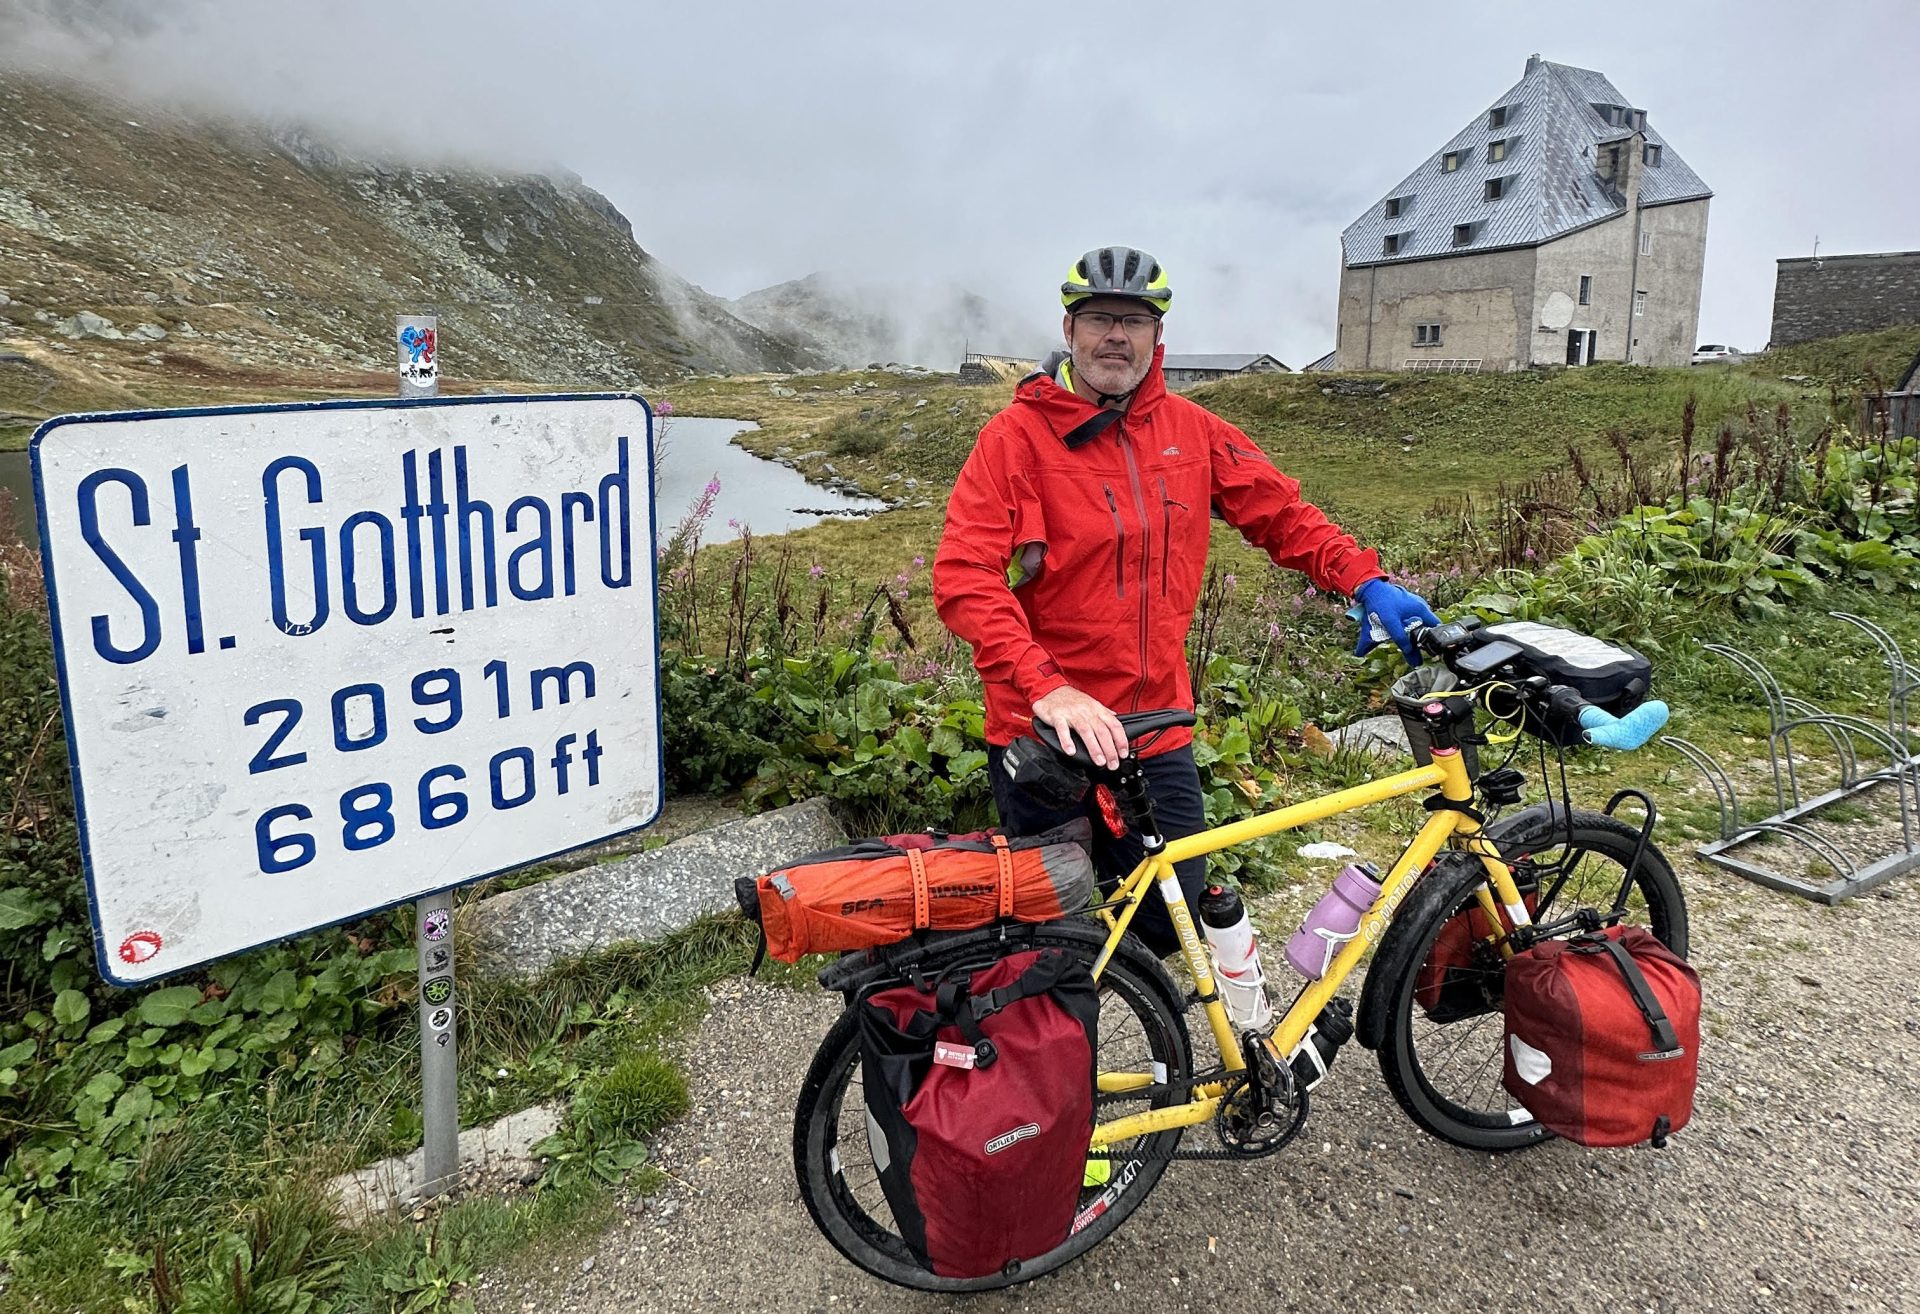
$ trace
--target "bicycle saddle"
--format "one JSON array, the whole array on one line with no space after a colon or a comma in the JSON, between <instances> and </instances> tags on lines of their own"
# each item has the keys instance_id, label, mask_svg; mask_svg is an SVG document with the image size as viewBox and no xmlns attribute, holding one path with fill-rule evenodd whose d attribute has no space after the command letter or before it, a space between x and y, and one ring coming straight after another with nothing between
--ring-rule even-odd
<instances>
[{"instance_id":1,"label":"bicycle saddle","mask_svg":"<svg viewBox=\"0 0 1920 1314\"><path fill-rule=\"evenodd\" d=\"M1145 736L1168 729L1193 726L1197 719L1195 711L1179 709L1160 709L1118 714L1118 719L1131 745ZM1036 717L1032 723L1034 735L1057 752L1065 751L1056 733L1049 724Z\"/></svg>"}]
</instances>

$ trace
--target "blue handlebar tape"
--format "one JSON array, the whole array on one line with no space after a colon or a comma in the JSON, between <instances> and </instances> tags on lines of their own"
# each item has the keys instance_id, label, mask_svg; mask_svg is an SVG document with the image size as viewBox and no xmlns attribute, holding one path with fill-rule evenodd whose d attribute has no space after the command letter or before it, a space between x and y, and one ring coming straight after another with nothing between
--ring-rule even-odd
<instances>
[{"instance_id":1,"label":"blue handlebar tape","mask_svg":"<svg viewBox=\"0 0 1920 1314\"><path fill-rule=\"evenodd\" d=\"M1601 747L1624 751L1632 751L1644 746L1669 720L1669 708L1663 701L1653 700L1642 704L1623 717L1618 717L1596 706L1588 705L1579 711L1578 720L1590 743Z\"/></svg>"}]
</instances>

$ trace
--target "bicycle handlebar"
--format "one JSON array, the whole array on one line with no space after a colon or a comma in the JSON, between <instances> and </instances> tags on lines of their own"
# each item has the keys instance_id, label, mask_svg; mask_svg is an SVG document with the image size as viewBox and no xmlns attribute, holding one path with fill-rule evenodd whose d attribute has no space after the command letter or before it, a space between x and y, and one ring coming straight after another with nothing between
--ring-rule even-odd
<instances>
[{"instance_id":1,"label":"bicycle handlebar","mask_svg":"<svg viewBox=\"0 0 1920 1314\"><path fill-rule=\"evenodd\" d=\"M1587 701L1578 691L1563 685L1555 685L1538 675L1515 682L1515 691L1531 712L1561 723L1577 723L1589 744L1618 751L1632 751L1644 746L1667 723L1671 711L1663 701L1648 700L1621 717ZM1408 637L1418 650L1440 660L1458 675L1465 674L1454 667L1454 659L1472 651L1470 639L1479 622L1471 620L1433 626L1416 623L1408 626Z\"/></svg>"}]
</instances>

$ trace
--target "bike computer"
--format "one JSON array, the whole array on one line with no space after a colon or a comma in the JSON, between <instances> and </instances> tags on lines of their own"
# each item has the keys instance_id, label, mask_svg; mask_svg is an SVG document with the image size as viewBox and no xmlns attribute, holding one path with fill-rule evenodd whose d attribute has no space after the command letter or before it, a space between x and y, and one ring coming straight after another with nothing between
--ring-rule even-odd
<instances>
[{"instance_id":1,"label":"bike computer","mask_svg":"<svg viewBox=\"0 0 1920 1314\"><path fill-rule=\"evenodd\" d=\"M1522 649L1514 643L1506 640L1495 640L1460 657L1453 664L1455 671L1465 677L1476 677L1484 675L1498 667L1522 655Z\"/></svg>"}]
</instances>

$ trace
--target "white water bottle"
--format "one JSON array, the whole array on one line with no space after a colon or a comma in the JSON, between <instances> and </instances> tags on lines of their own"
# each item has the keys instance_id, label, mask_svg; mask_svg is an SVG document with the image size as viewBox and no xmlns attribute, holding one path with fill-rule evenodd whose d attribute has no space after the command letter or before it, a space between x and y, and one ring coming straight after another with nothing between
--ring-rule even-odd
<instances>
[{"instance_id":1,"label":"white water bottle","mask_svg":"<svg viewBox=\"0 0 1920 1314\"><path fill-rule=\"evenodd\" d=\"M1201 922L1213 964L1216 988L1234 1024L1241 1029L1264 1029L1272 1022L1273 1012L1259 958L1257 937L1237 891L1215 884L1206 888L1198 901Z\"/></svg>"}]
</instances>

